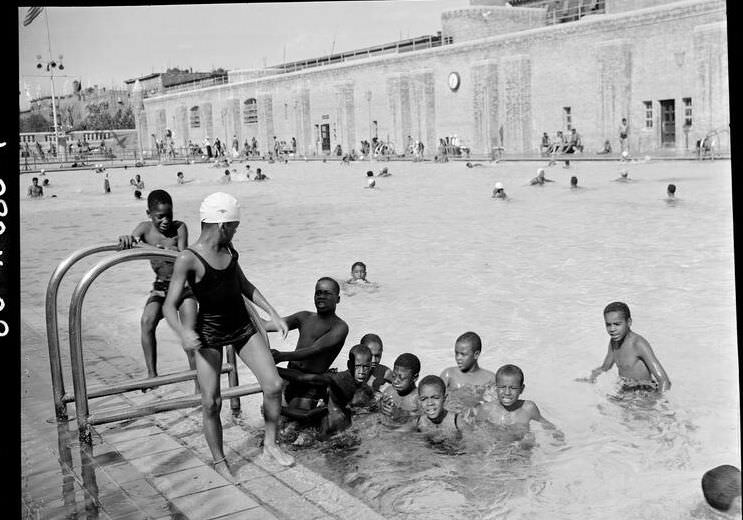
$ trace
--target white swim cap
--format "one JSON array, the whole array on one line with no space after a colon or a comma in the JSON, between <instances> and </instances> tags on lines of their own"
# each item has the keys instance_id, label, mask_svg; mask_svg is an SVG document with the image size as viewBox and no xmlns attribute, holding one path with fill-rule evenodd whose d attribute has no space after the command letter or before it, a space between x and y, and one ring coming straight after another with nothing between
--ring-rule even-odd
<instances>
[{"instance_id":1,"label":"white swim cap","mask_svg":"<svg viewBox=\"0 0 743 520\"><path fill-rule=\"evenodd\" d=\"M236 198L224 192L216 192L206 197L202 202L200 208L200 221L206 223L240 222L240 207Z\"/></svg>"},{"instance_id":2,"label":"white swim cap","mask_svg":"<svg viewBox=\"0 0 743 520\"><path fill-rule=\"evenodd\" d=\"M499 182L498 181L495 185L495 189L497 190L499 189L503 189L503 184Z\"/></svg>"},{"instance_id":3,"label":"white swim cap","mask_svg":"<svg viewBox=\"0 0 743 520\"><path fill-rule=\"evenodd\" d=\"M627 150L623 151L621 155L625 158L629 155L627 151L625 151Z\"/></svg>"},{"instance_id":4,"label":"white swim cap","mask_svg":"<svg viewBox=\"0 0 743 520\"><path fill-rule=\"evenodd\" d=\"M537 171L538 176L540 174L544 174L545 172L546 171L542 168L539 168Z\"/></svg>"}]
</instances>

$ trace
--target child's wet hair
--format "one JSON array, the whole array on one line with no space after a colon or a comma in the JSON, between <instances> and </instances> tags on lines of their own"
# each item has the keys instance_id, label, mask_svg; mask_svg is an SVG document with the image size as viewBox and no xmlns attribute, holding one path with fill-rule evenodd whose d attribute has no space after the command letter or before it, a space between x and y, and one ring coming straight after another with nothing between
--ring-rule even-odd
<instances>
[{"instance_id":1,"label":"child's wet hair","mask_svg":"<svg viewBox=\"0 0 743 520\"><path fill-rule=\"evenodd\" d=\"M360 340L360 344L365 345L369 345L370 343L374 343L379 344L383 349L383 343L381 339L377 334L371 333L366 333Z\"/></svg>"},{"instance_id":2,"label":"child's wet hair","mask_svg":"<svg viewBox=\"0 0 743 520\"><path fill-rule=\"evenodd\" d=\"M230 170L228 169L226 169L224 173L226 175L230 175Z\"/></svg>"},{"instance_id":3,"label":"child's wet hair","mask_svg":"<svg viewBox=\"0 0 743 520\"><path fill-rule=\"evenodd\" d=\"M164 190L158 189L150 192L147 198L148 209L154 209L157 205L162 204L167 204L172 206L173 202L171 196Z\"/></svg>"},{"instance_id":4,"label":"child's wet hair","mask_svg":"<svg viewBox=\"0 0 743 520\"><path fill-rule=\"evenodd\" d=\"M135 190L134 193L135 198L140 199L142 194L140 190Z\"/></svg>"},{"instance_id":5,"label":"child's wet hair","mask_svg":"<svg viewBox=\"0 0 743 520\"><path fill-rule=\"evenodd\" d=\"M507 364L500 367L496 372L495 378L496 382L500 376L518 376L520 380L520 385L523 386L525 378L523 372L520 367L512 364Z\"/></svg>"},{"instance_id":6,"label":"child's wet hair","mask_svg":"<svg viewBox=\"0 0 743 520\"><path fill-rule=\"evenodd\" d=\"M606 306L603 312L604 316L610 312L621 312L624 316L625 320L631 319L630 309L625 303L616 301L611 303Z\"/></svg>"},{"instance_id":7,"label":"child's wet hair","mask_svg":"<svg viewBox=\"0 0 743 520\"><path fill-rule=\"evenodd\" d=\"M668 185L667 190L669 193L674 194L676 190L676 188L675 184L672 183Z\"/></svg>"},{"instance_id":8,"label":"child's wet hair","mask_svg":"<svg viewBox=\"0 0 743 520\"><path fill-rule=\"evenodd\" d=\"M331 282L333 286L336 293L336 294L340 294L340 286L338 282L338 281L333 278L329 277L322 277L317 280L316 284L321 282L323 281L327 281Z\"/></svg>"},{"instance_id":9,"label":"child's wet hair","mask_svg":"<svg viewBox=\"0 0 743 520\"><path fill-rule=\"evenodd\" d=\"M177 171L177 175L178 177L183 176L183 172L179 171L178 173Z\"/></svg>"},{"instance_id":10,"label":"child's wet hair","mask_svg":"<svg viewBox=\"0 0 743 520\"><path fill-rule=\"evenodd\" d=\"M355 267L359 266L363 268L366 272L367 267L366 267L365 263L361 262L362 261L357 261L352 264L351 269L352 271Z\"/></svg>"},{"instance_id":11,"label":"child's wet hair","mask_svg":"<svg viewBox=\"0 0 743 520\"><path fill-rule=\"evenodd\" d=\"M481 351L482 347L481 337L477 333L469 331L462 334L456 339L455 343L465 342L471 344L474 351Z\"/></svg>"},{"instance_id":12,"label":"child's wet hair","mask_svg":"<svg viewBox=\"0 0 743 520\"><path fill-rule=\"evenodd\" d=\"M578 180L576 176L572 176L570 180L571 185L576 185L578 184Z\"/></svg>"},{"instance_id":13,"label":"child's wet hair","mask_svg":"<svg viewBox=\"0 0 743 520\"><path fill-rule=\"evenodd\" d=\"M741 473L739 469L730 465L721 465L705 472L701 480L702 492L708 504L715 509L722 511L728 511L736 497L741 496Z\"/></svg>"},{"instance_id":14,"label":"child's wet hair","mask_svg":"<svg viewBox=\"0 0 743 520\"><path fill-rule=\"evenodd\" d=\"M420 371L420 361L418 357L411 353L403 353L397 357L393 365L397 367L410 368L413 374L418 374Z\"/></svg>"},{"instance_id":15,"label":"child's wet hair","mask_svg":"<svg viewBox=\"0 0 743 520\"><path fill-rule=\"evenodd\" d=\"M437 386L442 395L446 394L446 385L442 378L436 375L427 375L419 382L418 386L418 390L419 394L424 386Z\"/></svg>"},{"instance_id":16,"label":"child's wet hair","mask_svg":"<svg viewBox=\"0 0 743 520\"><path fill-rule=\"evenodd\" d=\"M33 177L32 179L32 183L34 181L38 182L38 177Z\"/></svg>"},{"instance_id":17,"label":"child's wet hair","mask_svg":"<svg viewBox=\"0 0 743 520\"><path fill-rule=\"evenodd\" d=\"M373 171L370 170L366 172L366 175L369 177L373 177L374 175Z\"/></svg>"},{"instance_id":18,"label":"child's wet hair","mask_svg":"<svg viewBox=\"0 0 743 520\"><path fill-rule=\"evenodd\" d=\"M356 358L359 354L366 355L371 359L372 353L368 346L361 344L357 344L352 347L349 351L348 356L349 370L353 366L355 366Z\"/></svg>"}]
</instances>

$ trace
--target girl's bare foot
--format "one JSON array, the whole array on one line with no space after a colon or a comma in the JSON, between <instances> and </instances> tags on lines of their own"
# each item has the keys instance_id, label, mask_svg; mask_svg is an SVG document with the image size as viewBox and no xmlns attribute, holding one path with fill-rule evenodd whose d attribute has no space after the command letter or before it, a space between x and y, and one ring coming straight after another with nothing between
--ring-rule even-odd
<instances>
[{"instance_id":1,"label":"girl's bare foot","mask_svg":"<svg viewBox=\"0 0 743 520\"><path fill-rule=\"evenodd\" d=\"M218 473L230 482L234 482L234 476L228 465L225 456L223 458L213 463L213 466L216 472Z\"/></svg>"},{"instance_id":2,"label":"girl's bare foot","mask_svg":"<svg viewBox=\"0 0 743 520\"><path fill-rule=\"evenodd\" d=\"M279 464L283 466L292 466L295 462L293 457L289 454L280 449L280 447L276 444L272 444L266 443L264 445L263 452L264 456L268 456L272 458Z\"/></svg>"}]
</instances>

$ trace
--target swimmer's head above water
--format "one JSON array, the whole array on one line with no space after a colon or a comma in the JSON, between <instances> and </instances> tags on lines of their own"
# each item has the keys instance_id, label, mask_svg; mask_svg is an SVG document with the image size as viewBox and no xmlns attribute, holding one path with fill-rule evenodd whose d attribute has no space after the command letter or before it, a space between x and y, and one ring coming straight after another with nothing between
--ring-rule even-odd
<instances>
[{"instance_id":1,"label":"swimmer's head above water","mask_svg":"<svg viewBox=\"0 0 743 520\"><path fill-rule=\"evenodd\" d=\"M147 198L147 208L146 212L155 228L164 233L168 231L173 223L173 202L170 194L163 190L159 189L151 191ZM135 190L135 198L140 198L142 193L138 190ZM136 196L139 192L139 197Z\"/></svg>"},{"instance_id":2,"label":"swimmer's head above water","mask_svg":"<svg viewBox=\"0 0 743 520\"><path fill-rule=\"evenodd\" d=\"M463 372L468 372L477 365L477 361L482 349L482 344L480 336L476 332L469 331L460 335L455 342L455 360L459 369Z\"/></svg>"},{"instance_id":3,"label":"swimmer's head above water","mask_svg":"<svg viewBox=\"0 0 743 520\"><path fill-rule=\"evenodd\" d=\"M403 395L407 394L415 388L415 381L417 380L420 370L420 361L417 356L411 353L402 353L395 361L392 374L392 385L398 394Z\"/></svg>"},{"instance_id":4,"label":"swimmer's head above water","mask_svg":"<svg viewBox=\"0 0 743 520\"><path fill-rule=\"evenodd\" d=\"M354 375L354 379L357 383L361 383L365 382L369 375L371 370L372 353L368 346L361 344L357 344L351 348L348 355L347 366L350 373Z\"/></svg>"},{"instance_id":5,"label":"swimmer's head above water","mask_svg":"<svg viewBox=\"0 0 743 520\"><path fill-rule=\"evenodd\" d=\"M667 194L669 198L675 197L676 188L675 184L671 184L673 183L667 185Z\"/></svg>"},{"instance_id":6,"label":"swimmer's head above water","mask_svg":"<svg viewBox=\"0 0 743 520\"><path fill-rule=\"evenodd\" d=\"M523 371L518 366L511 364L502 365L496 372L495 381L496 392L499 403L505 408L516 404L521 394L525 388Z\"/></svg>"},{"instance_id":7,"label":"swimmer's head above water","mask_svg":"<svg viewBox=\"0 0 743 520\"><path fill-rule=\"evenodd\" d=\"M367 269L365 264L360 261L356 261L351 267L352 281L361 280L366 281Z\"/></svg>"},{"instance_id":8,"label":"swimmer's head above water","mask_svg":"<svg viewBox=\"0 0 743 520\"><path fill-rule=\"evenodd\" d=\"M435 420L441 417L445 410L444 406L447 397L446 386L442 378L436 375L426 375L420 382L418 386L418 393L419 399L423 412L430 420Z\"/></svg>"},{"instance_id":9,"label":"swimmer's head above water","mask_svg":"<svg viewBox=\"0 0 743 520\"><path fill-rule=\"evenodd\" d=\"M704 473L701 482L702 491L706 501L712 507L717 510L740 515L741 508L741 473L739 469L730 465L721 465L709 470Z\"/></svg>"}]
</instances>

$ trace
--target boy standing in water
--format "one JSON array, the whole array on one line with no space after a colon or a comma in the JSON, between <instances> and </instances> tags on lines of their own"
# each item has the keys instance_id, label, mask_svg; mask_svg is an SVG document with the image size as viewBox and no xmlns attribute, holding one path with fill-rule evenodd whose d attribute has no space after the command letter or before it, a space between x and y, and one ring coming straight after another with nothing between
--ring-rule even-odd
<instances>
[{"instance_id":1,"label":"boy standing in water","mask_svg":"<svg viewBox=\"0 0 743 520\"><path fill-rule=\"evenodd\" d=\"M229 479L232 475L224 454L222 440L220 375L224 346L231 345L256 376L264 397L265 435L263 453L285 467L295 462L290 455L281 450L277 442L277 428L280 414L282 381L277 372L262 329L252 319L242 297L247 298L268 313L277 329L286 337L288 330L286 323L252 283L247 280L238 263L238 253L232 246L232 239L238 227L240 218L238 201L230 195L218 192L206 197L200 207L201 234L194 245L180 253L175 263L169 291L163 309L167 321L180 337L184 349L195 351L197 376L200 385L204 434L213 458L214 469ZM178 319L176 308L187 281L199 304L198 317L194 328Z\"/></svg>"},{"instance_id":2,"label":"boy standing in water","mask_svg":"<svg viewBox=\"0 0 743 520\"><path fill-rule=\"evenodd\" d=\"M130 235L119 236L119 249L130 249L136 242L163 249L182 251L188 247L188 232L186 223L173 219L173 204L171 196L165 190L154 190L148 195L146 212L150 220L139 223ZM149 262L156 275L152 290L144 308L141 319L141 342L149 379L157 376L157 355L156 328L163 316L162 311L164 302L169 289L173 268L173 260L154 259ZM196 300L188 287L182 293L182 297L178 302L180 318L184 325L192 328L196 319ZM191 370L196 368L192 350L186 352ZM195 388L198 393L198 382Z\"/></svg>"},{"instance_id":3,"label":"boy standing in water","mask_svg":"<svg viewBox=\"0 0 743 520\"><path fill-rule=\"evenodd\" d=\"M525 388L523 371L516 365L508 364L499 368L495 375L495 385L497 400L482 403L474 410L477 421L485 421L497 427L506 429L517 433L525 442L533 441L533 435L530 440L524 436L529 430L530 421L538 421L545 430L553 430L553 437L557 439L564 439L564 434L552 423L542 416L536 404L532 401L519 399Z\"/></svg>"},{"instance_id":4,"label":"boy standing in water","mask_svg":"<svg viewBox=\"0 0 743 520\"><path fill-rule=\"evenodd\" d=\"M446 368L442 373L440 377L444 382L447 390L458 389L467 386L484 390L485 387L495 381L495 374L488 370L480 368L478 363L478 359L481 353L482 344L479 335L470 331L461 335L456 339L454 348L455 352L455 360L458 366Z\"/></svg>"},{"instance_id":5,"label":"boy standing in water","mask_svg":"<svg viewBox=\"0 0 743 520\"><path fill-rule=\"evenodd\" d=\"M415 383L420 371L420 361L413 353L403 353L395 361L392 376L392 382L382 387L378 398L381 410L383 423L392 426L403 426L413 420L419 415L420 407Z\"/></svg>"},{"instance_id":6,"label":"boy standing in water","mask_svg":"<svg viewBox=\"0 0 743 520\"><path fill-rule=\"evenodd\" d=\"M457 438L461 436L462 429L464 422L458 413L451 412L445 408L445 404L447 396L446 385L440 377L433 375L423 377L418 387L418 396L422 412L415 424L415 429L432 437L432 440L443 440L449 438Z\"/></svg>"},{"instance_id":7,"label":"boy standing in water","mask_svg":"<svg viewBox=\"0 0 743 520\"><path fill-rule=\"evenodd\" d=\"M371 350L371 367L368 378L366 382L371 388L375 392L379 391L381 386L392 381L392 371L386 366L380 363L383 351L383 344L381 339L377 334L369 333L361 337L360 344L365 345Z\"/></svg>"},{"instance_id":8,"label":"boy standing in water","mask_svg":"<svg viewBox=\"0 0 743 520\"><path fill-rule=\"evenodd\" d=\"M604 310L605 325L610 338L607 354L602 365L593 370L588 378L581 378L576 381L593 383L598 375L609 370L616 363L622 386L623 391L641 390L652 391L664 391L670 389L671 383L665 371L659 362L647 340L630 329L632 322L628 306L622 302L611 302Z\"/></svg>"}]
</instances>

